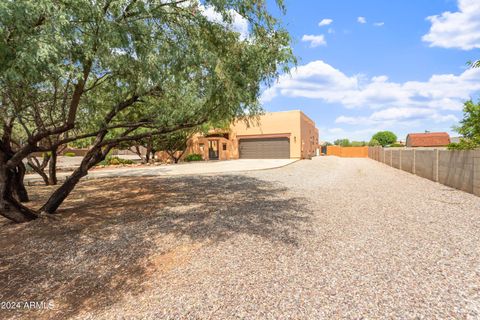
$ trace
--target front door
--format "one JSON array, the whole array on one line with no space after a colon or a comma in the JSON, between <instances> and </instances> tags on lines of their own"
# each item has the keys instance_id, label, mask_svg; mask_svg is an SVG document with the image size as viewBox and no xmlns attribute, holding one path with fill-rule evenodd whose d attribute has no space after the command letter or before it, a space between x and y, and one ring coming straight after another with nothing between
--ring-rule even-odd
<instances>
[{"instance_id":1,"label":"front door","mask_svg":"<svg viewBox=\"0 0 480 320\"><path fill-rule=\"evenodd\" d=\"M218 140L209 140L209 159L212 160L218 160L219 158L219 145Z\"/></svg>"}]
</instances>

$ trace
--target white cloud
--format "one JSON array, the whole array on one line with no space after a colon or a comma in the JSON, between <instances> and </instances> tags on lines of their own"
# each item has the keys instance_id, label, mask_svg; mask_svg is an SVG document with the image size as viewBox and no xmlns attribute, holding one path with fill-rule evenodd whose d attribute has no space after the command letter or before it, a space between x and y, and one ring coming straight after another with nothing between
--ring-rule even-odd
<instances>
[{"instance_id":1,"label":"white cloud","mask_svg":"<svg viewBox=\"0 0 480 320\"><path fill-rule=\"evenodd\" d=\"M385 25L385 23L383 22L377 22L372 24L376 27L381 27Z\"/></svg>"},{"instance_id":2,"label":"white cloud","mask_svg":"<svg viewBox=\"0 0 480 320\"><path fill-rule=\"evenodd\" d=\"M452 113L460 111L463 107L463 103L480 90L480 69L469 69L458 75L449 74L433 75L426 81L409 81L401 83L391 81L388 77L383 75L370 78L360 75L348 75L322 61L314 61L291 70L291 74L282 75L277 83L265 91L261 98L263 103L269 102L278 96L315 99L349 108L363 108L373 110L364 117L339 117L336 123L351 124L358 124L362 122L366 124L376 124L400 121L414 121L422 119L428 119L434 122L457 121L458 119Z\"/></svg>"},{"instance_id":3,"label":"white cloud","mask_svg":"<svg viewBox=\"0 0 480 320\"><path fill-rule=\"evenodd\" d=\"M220 13L216 11L213 7L209 6L205 7L206 6L200 4L199 6L200 10L205 17L209 20L226 26L239 33L240 33L240 38L244 39L248 38L249 34L249 24L247 20L240 15L240 14L233 10L229 10L230 17L231 19L231 23L226 23Z\"/></svg>"},{"instance_id":4,"label":"white cloud","mask_svg":"<svg viewBox=\"0 0 480 320\"><path fill-rule=\"evenodd\" d=\"M367 23L367 21L365 17L360 16L360 17L357 18L357 22L361 24L363 24Z\"/></svg>"},{"instance_id":5,"label":"white cloud","mask_svg":"<svg viewBox=\"0 0 480 320\"><path fill-rule=\"evenodd\" d=\"M318 25L321 27L324 26L330 25L333 21L332 19L324 19L320 21Z\"/></svg>"},{"instance_id":6,"label":"white cloud","mask_svg":"<svg viewBox=\"0 0 480 320\"><path fill-rule=\"evenodd\" d=\"M458 0L459 12L445 12L440 15L431 16L427 18L432 24L428 33L422 37L422 41L429 42L431 47L455 48L459 48L465 50L470 50L476 48L480 48L480 0Z\"/></svg>"},{"instance_id":7,"label":"white cloud","mask_svg":"<svg viewBox=\"0 0 480 320\"><path fill-rule=\"evenodd\" d=\"M448 74L432 75L428 81L409 81L402 83L393 82L383 75L368 79L360 75L353 75L349 76L320 60L317 60L293 69L290 74L282 75L277 83L263 94L263 101L268 101L279 95L291 97L300 97L321 100L332 103L339 103L348 108L365 107L375 109L393 107L426 107L449 110L460 110L464 100L469 99L471 95L480 89L480 69L468 69L459 75Z\"/></svg>"},{"instance_id":8,"label":"white cloud","mask_svg":"<svg viewBox=\"0 0 480 320\"><path fill-rule=\"evenodd\" d=\"M335 30L333 28L329 28L327 32L330 34L331 34L335 33Z\"/></svg>"},{"instance_id":9,"label":"white cloud","mask_svg":"<svg viewBox=\"0 0 480 320\"><path fill-rule=\"evenodd\" d=\"M438 110L427 108L414 108L408 107L406 108L390 108L374 112L368 116L360 116L356 117L340 116L336 119L335 123L340 124L359 125L357 124L370 125L374 125L378 124L383 125L388 124L392 126L396 123L410 122L428 119L436 123L447 122L458 122L459 120L454 114L441 114Z\"/></svg>"},{"instance_id":10,"label":"white cloud","mask_svg":"<svg viewBox=\"0 0 480 320\"><path fill-rule=\"evenodd\" d=\"M310 42L310 46L313 47L323 46L327 44L324 35L305 35L302 37L302 41L305 42Z\"/></svg>"}]
</instances>

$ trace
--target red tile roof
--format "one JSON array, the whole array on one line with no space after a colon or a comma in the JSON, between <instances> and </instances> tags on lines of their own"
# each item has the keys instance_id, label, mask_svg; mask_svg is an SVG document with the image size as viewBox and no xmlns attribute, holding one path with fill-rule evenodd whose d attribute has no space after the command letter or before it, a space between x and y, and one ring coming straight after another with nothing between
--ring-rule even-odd
<instances>
[{"instance_id":1,"label":"red tile roof","mask_svg":"<svg viewBox=\"0 0 480 320\"><path fill-rule=\"evenodd\" d=\"M450 142L450 137L448 133L444 132L434 132L432 133L414 133L408 134L407 139L407 147L440 147L447 146Z\"/></svg>"}]
</instances>

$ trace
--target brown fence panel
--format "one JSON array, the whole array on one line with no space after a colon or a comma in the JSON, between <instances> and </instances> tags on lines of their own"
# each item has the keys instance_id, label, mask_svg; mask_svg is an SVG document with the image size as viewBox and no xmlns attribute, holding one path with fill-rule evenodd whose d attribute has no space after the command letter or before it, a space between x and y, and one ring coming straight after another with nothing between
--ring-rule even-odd
<instances>
[{"instance_id":1,"label":"brown fence panel","mask_svg":"<svg viewBox=\"0 0 480 320\"><path fill-rule=\"evenodd\" d=\"M351 158L367 158L369 155L369 147L348 147L332 146L328 146L327 149L327 155L331 155L335 156Z\"/></svg>"}]
</instances>

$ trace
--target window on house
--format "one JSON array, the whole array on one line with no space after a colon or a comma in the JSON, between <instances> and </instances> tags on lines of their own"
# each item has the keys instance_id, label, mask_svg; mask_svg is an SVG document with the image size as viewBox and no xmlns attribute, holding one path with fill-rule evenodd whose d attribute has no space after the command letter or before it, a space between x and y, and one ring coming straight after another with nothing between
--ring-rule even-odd
<instances>
[{"instance_id":1,"label":"window on house","mask_svg":"<svg viewBox=\"0 0 480 320\"><path fill-rule=\"evenodd\" d=\"M226 151L227 149L227 144L223 144L222 147L223 151Z\"/></svg>"}]
</instances>

